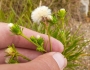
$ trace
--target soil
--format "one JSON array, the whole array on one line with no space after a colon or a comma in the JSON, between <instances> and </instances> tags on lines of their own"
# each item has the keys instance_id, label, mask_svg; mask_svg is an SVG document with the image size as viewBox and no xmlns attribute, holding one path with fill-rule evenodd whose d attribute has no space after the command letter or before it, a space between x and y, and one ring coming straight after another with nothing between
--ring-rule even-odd
<instances>
[{"instance_id":1,"label":"soil","mask_svg":"<svg viewBox=\"0 0 90 70\"><path fill-rule=\"evenodd\" d=\"M84 33L84 39L89 40L90 40L90 22L81 21L83 22L78 21L74 21L73 20L74 24L72 24L72 27L74 30L80 27L78 26L81 24L81 28L80 28L79 33ZM89 54L89 56L84 56L80 59L83 59L81 61L83 66L80 66L76 69L79 70L90 70L90 45L87 45L84 50L86 54Z\"/></svg>"}]
</instances>

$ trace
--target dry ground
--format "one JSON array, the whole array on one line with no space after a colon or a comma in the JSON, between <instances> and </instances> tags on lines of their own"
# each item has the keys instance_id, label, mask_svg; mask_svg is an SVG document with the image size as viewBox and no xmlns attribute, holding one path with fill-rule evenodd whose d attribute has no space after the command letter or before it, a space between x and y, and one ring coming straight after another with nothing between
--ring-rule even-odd
<instances>
[{"instance_id":1,"label":"dry ground","mask_svg":"<svg viewBox=\"0 0 90 70\"><path fill-rule=\"evenodd\" d=\"M78 34L84 33L84 37L83 35L84 39L90 40L90 22L81 21L83 22L81 22L73 20L74 23L71 25L71 30L73 27L74 32L77 28L79 28L80 23L81 25L81 27ZM90 70L90 44L89 46L88 44L84 50L88 55L89 53L89 56L83 56L81 61L84 66L83 67L81 66L76 69L79 70Z\"/></svg>"}]
</instances>

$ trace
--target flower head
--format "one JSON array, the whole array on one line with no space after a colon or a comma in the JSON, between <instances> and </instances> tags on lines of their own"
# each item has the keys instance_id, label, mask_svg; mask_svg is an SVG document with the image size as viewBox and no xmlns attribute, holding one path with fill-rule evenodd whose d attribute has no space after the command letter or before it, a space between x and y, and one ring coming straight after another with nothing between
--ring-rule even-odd
<instances>
[{"instance_id":1,"label":"flower head","mask_svg":"<svg viewBox=\"0 0 90 70\"><path fill-rule=\"evenodd\" d=\"M12 55L14 51L12 47L10 47L6 49L5 52L11 55Z\"/></svg>"},{"instance_id":2,"label":"flower head","mask_svg":"<svg viewBox=\"0 0 90 70\"><path fill-rule=\"evenodd\" d=\"M65 12L65 9L63 8L61 8L60 11Z\"/></svg>"},{"instance_id":3,"label":"flower head","mask_svg":"<svg viewBox=\"0 0 90 70\"><path fill-rule=\"evenodd\" d=\"M51 11L48 7L44 6L40 6L38 7L33 11L31 15L31 19L32 19L34 23L40 23L40 21L41 21L43 17L45 17L50 20L51 18Z\"/></svg>"},{"instance_id":4,"label":"flower head","mask_svg":"<svg viewBox=\"0 0 90 70\"><path fill-rule=\"evenodd\" d=\"M9 27L11 32L17 35L20 35L22 33L22 29L19 25L11 23L9 23L8 26Z\"/></svg>"},{"instance_id":5,"label":"flower head","mask_svg":"<svg viewBox=\"0 0 90 70\"><path fill-rule=\"evenodd\" d=\"M66 10L63 8L61 8L58 13L61 19L65 17L66 14Z\"/></svg>"}]
</instances>

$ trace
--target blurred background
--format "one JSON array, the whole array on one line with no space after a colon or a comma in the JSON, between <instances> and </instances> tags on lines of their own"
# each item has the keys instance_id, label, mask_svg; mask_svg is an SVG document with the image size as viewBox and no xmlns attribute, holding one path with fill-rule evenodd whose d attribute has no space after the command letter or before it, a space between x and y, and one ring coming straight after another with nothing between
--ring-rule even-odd
<instances>
[{"instance_id":1,"label":"blurred background","mask_svg":"<svg viewBox=\"0 0 90 70\"><path fill-rule=\"evenodd\" d=\"M49 9L50 7L53 13L54 11L54 13L58 11L59 9L64 8L66 9L67 13L66 17L68 21L69 25L70 28L74 31L78 28L80 24L82 25L79 31L79 33L83 33L84 31L84 38L90 40L90 0L41 0L42 1L42 5L45 5L49 7ZM30 17L32 10L39 6L39 4L40 0L4 0L0 0L0 22L5 22L9 23L10 22L15 23L19 23L19 25L25 26L29 28L31 27L27 25L28 21L29 23L33 21L28 20L32 18ZM78 70L90 70L90 56L86 56L86 57L83 58L83 56L81 62L83 65L84 66L80 66L75 69ZM90 46L88 45L87 45L84 51L87 53L90 53ZM25 23L26 21L27 23Z\"/></svg>"}]
</instances>

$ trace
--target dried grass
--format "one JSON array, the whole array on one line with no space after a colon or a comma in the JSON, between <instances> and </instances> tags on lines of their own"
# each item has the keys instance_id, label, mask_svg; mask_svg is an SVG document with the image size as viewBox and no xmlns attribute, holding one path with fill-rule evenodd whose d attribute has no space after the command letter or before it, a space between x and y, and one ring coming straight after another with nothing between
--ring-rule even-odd
<instances>
[{"instance_id":1,"label":"dried grass","mask_svg":"<svg viewBox=\"0 0 90 70\"><path fill-rule=\"evenodd\" d=\"M80 20L80 16L79 7L80 5L79 0L78 1L76 0L47 0L49 1L45 0L42 0L43 1L42 5L46 5L50 7L50 9L51 7L54 12L55 12L61 8L65 8L67 10L67 14L69 15L67 15L70 19L71 17L76 19L79 20ZM10 12L10 6L12 5L13 8L17 14L19 14L23 11L23 7L29 8L27 7L29 7L28 2L30 0L2 0L0 1L1 7L1 8L6 14L9 10ZM39 4L39 2L40 0L32 0L33 6L33 8L37 7ZM26 5L26 6L25 7L25 5Z\"/></svg>"}]
</instances>

